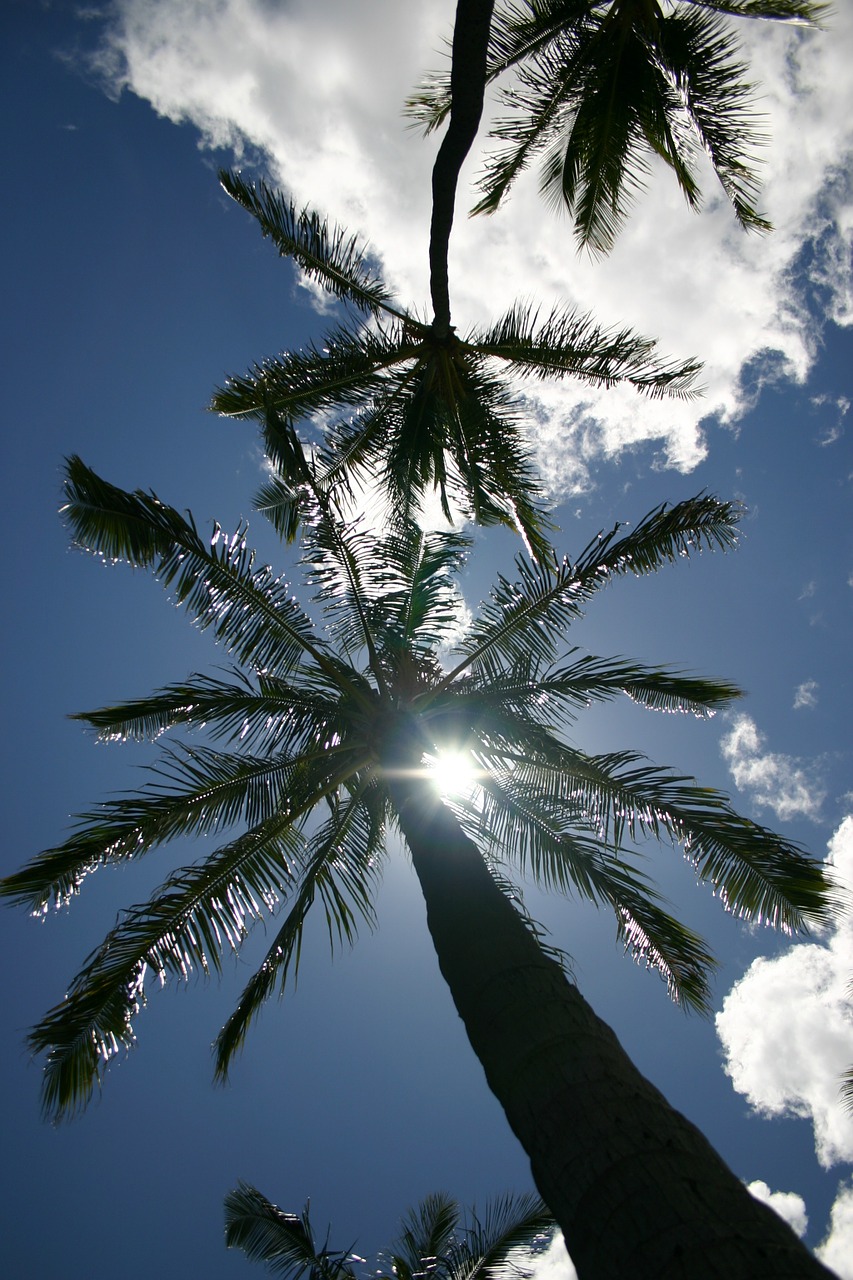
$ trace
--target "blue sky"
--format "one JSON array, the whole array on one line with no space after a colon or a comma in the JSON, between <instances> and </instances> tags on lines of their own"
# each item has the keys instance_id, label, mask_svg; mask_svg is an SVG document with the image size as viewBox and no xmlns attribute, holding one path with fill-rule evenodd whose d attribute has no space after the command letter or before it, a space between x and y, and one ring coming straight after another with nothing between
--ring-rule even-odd
<instances>
[{"instance_id":1,"label":"blue sky","mask_svg":"<svg viewBox=\"0 0 853 1280\"><path fill-rule=\"evenodd\" d=\"M144 488L227 528L249 515L263 460L251 428L211 417L204 404L226 375L322 331L316 301L217 187L218 163L251 162L372 241L402 298L425 305L430 144L404 129L398 106L447 33L452 5L421 4L416 21L387 4L135 3L84 10L12 0L1 13L5 151L4 498L8 535L4 574L5 872L59 839L70 814L137 782L144 747L96 747L65 714L145 691L223 660L147 578L70 553L58 516L61 458L73 451L115 483ZM565 389L530 406L542 468L553 484L560 550L577 551L597 529L706 488L747 504L742 548L604 592L575 638L593 651L663 661L734 680L749 691L734 716L701 723L613 707L577 725L585 748L631 745L731 793L742 812L781 829L853 878L853 754L850 747L853 586L850 193L853 21L846 5L831 35L750 31L750 53L772 123L764 203L778 230L764 241L743 237L710 187L707 213L691 217L667 181L654 181L611 260L577 260L565 225L538 204L534 179L492 221L458 219L450 273L460 324L500 313L518 296L568 300L659 337L664 351L706 358L706 399L698 405L671 406ZM80 1119L55 1131L38 1118L39 1071L21 1047L25 1028L48 1008L121 909L161 879L162 863L96 876L70 911L40 923L3 913L2 1073L3 1236L8 1275L85 1280L102 1268L127 1276L250 1276L253 1268L221 1245L221 1197L241 1177L291 1209L310 1196L315 1220L368 1254L390 1237L402 1211L441 1187L468 1203L530 1184L526 1163L488 1090L437 972L413 876L402 854L392 859L379 902L380 930L330 962L320 926L311 938L297 992L267 1011L225 1091L212 1088L209 1046L252 960L226 965L224 982L155 993L139 1023L139 1048L109 1074L102 1098ZM837 1104L837 1072L853 1059L853 1010L844 1000L853 960L850 918L822 938L798 945L731 921L670 850L659 851L653 865L683 918L709 936L722 963L717 989L720 1030L671 1008L661 984L620 956L608 920L574 904L529 894L529 905L571 956L581 989L668 1098L701 1126L741 1177L803 1201L811 1246L824 1240L836 1205L834 1267L851 1254L853 1124ZM506 535L479 537L461 586L472 609L518 549ZM259 518L251 523L264 556L287 561Z\"/></svg>"}]
</instances>

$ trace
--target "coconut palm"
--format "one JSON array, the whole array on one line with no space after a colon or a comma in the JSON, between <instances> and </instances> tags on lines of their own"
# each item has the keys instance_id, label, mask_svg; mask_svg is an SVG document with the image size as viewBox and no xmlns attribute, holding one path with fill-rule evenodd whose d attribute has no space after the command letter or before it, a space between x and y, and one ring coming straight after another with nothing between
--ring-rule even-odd
<instances>
[{"instance_id":1,"label":"coconut palm","mask_svg":"<svg viewBox=\"0 0 853 1280\"><path fill-rule=\"evenodd\" d=\"M296 427L317 420L325 427L316 458L318 480L327 485L355 480L380 485L396 521L412 518L423 491L437 487L448 518L453 505L483 525L503 523L522 532L533 555L548 554L544 517L523 426L517 385L525 380L574 378L599 387L624 382L649 395L691 396L698 363L660 360L654 342L626 330L604 330L588 317L559 306L543 317L532 306L516 305L494 323L474 328L462 339L446 319L428 322L396 304L359 240L307 211L301 213L265 184L249 185L236 174L221 174L224 189L252 215L281 252L348 306L348 318L318 343L257 364L245 375L232 378L211 400L214 411L260 422L268 454L283 475L301 481L302 451ZM279 529L293 537L294 523Z\"/></svg>"},{"instance_id":2,"label":"coconut palm","mask_svg":"<svg viewBox=\"0 0 853 1280\"><path fill-rule=\"evenodd\" d=\"M45 1111L63 1116L86 1103L115 1053L131 1046L148 981L219 969L223 953L239 948L256 919L278 915L273 940L215 1042L216 1074L223 1078L257 1011L297 968L306 919L314 901L322 903L332 942L353 939L360 920L370 923L389 828L399 829L422 888L439 964L491 1086L530 1157L535 1183L563 1230L580 1274L613 1275L661 1276L663 1254L686 1252L689 1275L784 1276L784 1257L809 1257L771 1211L757 1205L697 1132L645 1081L546 949L508 877L512 867L547 886L611 909L624 948L663 975L672 995L689 1007L707 1008L711 958L701 939L673 918L636 860L635 842L650 836L678 845L733 912L790 929L824 917L825 886L821 869L796 846L733 813L725 797L625 750L592 756L569 744L563 733L583 705L625 694L648 707L705 714L737 696L734 686L615 658L597 658L565 645L567 630L599 589L618 576L646 574L697 549L730 546L738 512L708 495L656 510L631 529L598 535L577 557L537 566L519 557L515 582L501 577L472 625L459 640L456 578L466 544L457 534L425 534L411 523L381 535L335 518L329 496L305 464L303 485L284 499L302 503L305 571L326 621L321 635L284 580L253 561L244 529L203 539L193 522L151 494L118 490L74 458L68 462L65 515L79 544L104 558L152 569L200 627L209 627L241 667L228 677L196 675L144 698L78 716L104 739L153 738L178 727L207 730L213 741L165 748L152 785L83 814L68 839L1 883L2 893L39 914L72 897L96 868L135 859L181 835L218 838L202 861L176 869L146 903L127 910L29 1038L32 1049L45 1054ZM432 781L431 761L452 749L475 767L475 792L444 803Z\"/></svg>"},{"instance_id":3,"label":"coconut palm","mask_svg":"<svg viewBox=\"0 0 853 1280\"><path fill-rule=\"evenodd\" d=\"M438 1192L428 1197L402 1219L399 1237L377 1259L378 1267L371 1271L376 1280L412 1280L428 1276L436 1280L486 1280L506 1276L508 1270L520 1277L530 1273L517 1252L523 1250L530 1260L550 1242L556 1227L553 1218L539 1199L533 1195L506 1197L489 1204L481 1216L473 1210L464 1215L457 1201ZM226 1246L242 1249L250 1260L264 1263L270 1272L287 1280L358 1280L354 1264L364 1262L349 1250L330 1250L328 1233L322 1246L318 1243L311 1225L308 1206L300 1216L284 1212L250 1184L242 1182L225 1197Z\"/></svg>"},{"instance_id":4,"label":"coconut palm","mask_svg":"<svg viewBox=\"0 0 853 1280\"><path fill-rule=\"evenodd\" d=\"M582 0L509 0L496 12L492 25L486 76L489 81L514 68L514 82L499 95L505 113L495 121L490 134L503 145L487 159L475 212L494 212L519 174L537 157L544 155L539 186L549 202L570 212L579 245L601 253L610 249L636 193L645 186L652 157L660 157L671 169L691 209L702 203L696 161L702 152L708 157L741 226L762 231L770 225L755 207L759 185L754 161L763 136L753 109L754 92L729 17L818 23L830 6L817 0ZM441 123L452 106L450 74L430 76L407 104L407 112L429 132Z\"/></svg>"}]
</instances>

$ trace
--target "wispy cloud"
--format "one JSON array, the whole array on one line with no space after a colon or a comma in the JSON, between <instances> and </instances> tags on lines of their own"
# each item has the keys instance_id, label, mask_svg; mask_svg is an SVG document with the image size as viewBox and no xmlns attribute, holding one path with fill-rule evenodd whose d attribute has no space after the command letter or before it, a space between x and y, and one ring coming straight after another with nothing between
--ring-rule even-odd
<instances>
[{"instance_id":1,"label":"wispy cloud","mask_svg":"<svg viewBox=\"0 0 853 1280\"><path fill-rule=\"evenodd\" d=\"M656 449L658 465L689 471L706 453L703 414L734 424L767 380L805 379L820 342L812 307L844 324L853 321L850 257L853 199L847 159L853 151L853 86L845 56L853 37L853 5L837 6L830 34L766 22L739 22L772 140L766 154L764 206L777 228L770 237L747 237L737 228L711 174L706 174L707 210L698 218L687 211L669 175L656 171L613 255L603 262L575 257L568 225L544 208L531 173L495 218L457 219L451 257L455 318L462 328L500 314L519 296L589 306L605 324L626 324L659 338L663 351L678 357L700 354L706 361L706 399L696 404L646 401L631 394L584 392L569 385L536 397L536 441L556 495L587 488L592 461L644 443ZM431 163L437 145L406 130L400 107L423 71L438 64L449 11L439 0L422 0L415 13L392 0L308 2L274 6L263 0L147 0L114 0L96 59L112 93L129 90L150 102L163 117L195 124L203 145L230 148L236 156L264 152L272 175L294 194L368 236L381 253L386 274L407 302L423 307L427 298L427 244ZM475 201L470 181L482 162L479 146L467 167L459 198L463 208Z\"/></svg>"},{"instance_id":2,"label":"wispy cloud","mask_svg":"<svg viewBox=\"0 0 853 1280\"><path fill-rule=\"evenodd\" d=\"M817 821L827 790L821 783L815 766L787 755L766 750L765 739L750 716L742 714L734 718L731 729L721 740L721 750L737 787L748 793L756 805L771 808L783 822L800 815Z\"/></svg>"},{"instance_id":3,"label":"wispy cloud","mask_svg":"<svg viewBox=\"0 0 853 1280\"><path fill-rule=\"evenodd\" d=\"M843 423L851 407L851 400L845 396L831 396L824 393L811 398L810 402L815 409L823 410L828 408L830 421L823 428L818 440L820 446L825 447L834 443L844 435Z\"/></svg>"},{"instance_id":4,"label":"wispy cloud","mask_svg":"<svg viewBox=\"0 0 853 1280\"><path fill-rule=\"evenodd\" d=\"M795 692L793 707L795 709L814 708L817 704L817 694L819 687L818 681L813 680L807 680L798 686Z\"/></svg>"}]
</instances>

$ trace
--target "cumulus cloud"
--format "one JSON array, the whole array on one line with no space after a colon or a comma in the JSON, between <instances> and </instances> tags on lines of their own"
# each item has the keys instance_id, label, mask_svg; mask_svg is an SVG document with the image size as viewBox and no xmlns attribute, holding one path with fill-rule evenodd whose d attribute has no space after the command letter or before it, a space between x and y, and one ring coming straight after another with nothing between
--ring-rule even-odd
<instances>
[{"instance_id":1,"label":"cumulus cloud","mask_svg":"<svg viewBox=\"0 0 853 1280\"><path fill-rule=\"evenodd\" d=\"M817 693L819 686L818 682L814 680L808 680L799 685L796 690L793 705L794 709L812 708L817 705Z\"/></svg>"},{"instance_id":2,"label":"cumulus cloud","mask_svg":"<svg viewBox=\"0 0 853 1280\"><path fill-rule=\"evenodd\" d=\"M828 1235L815 1251L817 1255L824 1263L835 1271L841 1280L853 1280L853 1186L842 1184L832 1208Z\"/></svg>"},{"instance_id":3,"label":"cumulus cloud","mask_svg":"<svg viewBox=\"0 0 853 1280\"><path fill-rule=\"evenodd\" d=\"M773 1192L765 1181L755 1180L747 1185L747 1189L757 1199L774 1209L800 1237L804 1235L808 1225L808 1220L805 1203L798 1194L790 1192Z\"/></svg>"},{"instance_id":4,"label":"cumulus cloud","mask_svg":"<svg viewBox=\"0 0 853 1280\"><path fill-rule=\"evenodd\" d=\"M850 998L850 980L853 969L853 915L847 909L819 941L795 944L775 958L757 958L725 999L716 1019L716 1031L723 1045L725 1069L735 1089L746 1098L753 1109L764 1116L799 1116L812 1120L817 1158L825 1168L841 1161L853 1161L853 1116L844 1108L839 1091L840 1076L853 1062L853 1005ZM848 895L853 885L853 816L846 817L830 841L828 862L837 880Z\"/></svg>"},{"instance_id":5,"label":"cumulus cloud","mask_svg":"<svg viewBox=\"0 0 853 1280\"><path fill-rule=\"evenodd\" d=\"M782 821L803 815L816 821L827 792L817 777L815 767L788 755L767 751L764 738L751 717L742 713L734 718L729 732L721 741L721 750L738 788L749 793L752 800L757 805L771 808ZM799 703L795 701L795 705L812 705L806 702Z\"/></svg>"},{"instance_id":6,"label":"cumulus cloud","mask_svg":"<svg viewBox=\"0 0 853 1280\"><path fill-rule=\"evenodd\" d=\"M748 237L737 228L711 174L705 174L706 210L700 218L688 213L669 174L655 173L614 253L603 262L575 257L568 226L543 206L531 173L494 219L458 217L450 253L455 319L462 328L502 314L517 297L536 297L547 309L555 300L591 308L605 324L630 326L660 339L662 350L679 358L696 354L706 360L706 398L698 403L657 401L566 386L533 404L536 443L556 497L587 488L592 460L646 443L658 449L657 464L688 471L706 454L703 414L734 424L766 381L806 378L820 339L813 311L847 325L853 320L850 256L853 216L849 158L853 150L853 87L845 56L853 38L853 5L837 6L830 34L759 21L738 23L772 140L765 157L763 206L777 228L772 236ZM429 217L429 174L437 142L407 132L399 109L424 70L439 64L453 6L426 0L413 9L390 0L270 3L256 0L113 0L95 60L110 92L132 91L174 122L190 121L206 146L229 147L237 156L263 153L271 174L294 195L367 235L381 254L386 275L407 302L423 308L428 295L426 251ZM478 143L459 192L462 208L475 202L471 183L483 156Z\"/></svg>"}]
</instances>

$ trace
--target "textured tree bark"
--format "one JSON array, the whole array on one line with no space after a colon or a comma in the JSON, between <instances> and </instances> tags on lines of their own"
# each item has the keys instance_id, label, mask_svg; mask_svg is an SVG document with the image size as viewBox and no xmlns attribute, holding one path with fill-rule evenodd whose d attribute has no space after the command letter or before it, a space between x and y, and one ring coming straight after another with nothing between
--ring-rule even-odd
<instances>
[{"instance_id":1,"label":"textured tree bark","mask_svg":"<svg viewBox=\"0 0 853 1280\"><path fill-rule=\"evenodd\" d=\"M477 133L482 112L486 75L488 41L494 0L457 0L452 50L451 89L452 103L448 126L437 155L432 174L432 210L429 253L431 294L434 316L433 323L439 337L446 338L450 331L450 305L448 275L448 254L459 172Z\"/></svg>"},{"instance_id":2,"label":"textured tree bark","mask_svg":"<svg viewBox=\"0 0 853 1280\"><path fill-rule=\"evenodd\" d=\"M661 1093L637 1071L608 1026L600 1020L556 962L544 953L493 880L479 850L422 780L389 772L388 785L426 902L428 922L442 972L488 1081L531 1162L534 1181L561 1227L581 1280L781 1280L831 1276L775 1212L753 1198L694 1125L669 1105Z\"/></svg>"}]
</instances>

